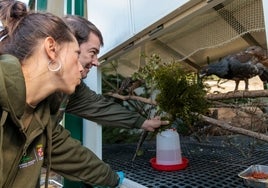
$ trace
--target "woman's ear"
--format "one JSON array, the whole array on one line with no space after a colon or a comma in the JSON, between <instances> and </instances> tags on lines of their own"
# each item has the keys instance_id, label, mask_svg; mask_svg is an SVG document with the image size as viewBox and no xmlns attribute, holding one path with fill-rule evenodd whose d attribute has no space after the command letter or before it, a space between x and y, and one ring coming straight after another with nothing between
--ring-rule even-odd
<instances>
[{"instance_id":1,"label":"woman's ear","mask_svg":"<svg viewBox=\"0 0 268 188\"><path fill-rule=\"evenodd\" d=\"M51 37L47 37L44 42L45 50L49 58L49 59L54 60L55 60L56 56L56 41Z\"/></svg>"}]
</instances>

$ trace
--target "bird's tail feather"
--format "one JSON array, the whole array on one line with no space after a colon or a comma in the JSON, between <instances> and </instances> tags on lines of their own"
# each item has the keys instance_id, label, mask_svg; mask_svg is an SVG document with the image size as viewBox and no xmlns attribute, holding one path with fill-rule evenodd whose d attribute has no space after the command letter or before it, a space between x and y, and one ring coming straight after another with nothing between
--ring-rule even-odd
<instances>
[{"instance_id":1,"label":"bird's tail feather","mask_svg":"<svg viewBox=\"0 0 268 188\"><path fill-rule=\"evenodd\" d=\"M268 81L268 69L265 69L261 75L259 75L259 77L263 82L267 83Z\"/></svg>"}]
</instances>

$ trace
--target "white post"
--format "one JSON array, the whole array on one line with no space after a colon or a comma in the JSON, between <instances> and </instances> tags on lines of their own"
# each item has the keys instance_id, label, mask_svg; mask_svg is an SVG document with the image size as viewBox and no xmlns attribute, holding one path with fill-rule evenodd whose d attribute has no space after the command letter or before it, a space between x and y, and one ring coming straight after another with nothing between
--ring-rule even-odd
<instances>
[{"instance_id":1,"label":"white post","mask_svg":"<svg viewBox=\"0 0 268 188\"><path fill-rule=\"evenodd\" d=\"M262 0L263 9L264 15L265 28L266 34L266 41L267 44L268 37L268 1L266 0ZM266 43L267 46L268 48L268 43L267 45Z\"/></svg>"},{"instance_id":2,"label":"white post","mask_svg":"<svg viewBox=\"0 0 268 188\"><path fill-rule=\"evenodd\" d=\"M99 125L91 121L85 120L84 118L83 123L83 145L87 147L93 151L101 160L102 158L102 127ZM93 67L85 80L84 80L87 85L93 90L97 93L101 93L101 73L99 69L95 67Z\"/></svg>"},{"instance_id":3,"label":"white post","mask_svg":"<svg viewBox=\"0 0 268 188\"><path fill-rule=\"evenodd\" d=\"M74 15L75 13L75 0L72 0L72 7L71 14Z\"/></svg>"},{"instance_id":4,"label":"white post","mask_svg":"<svg viewBox=\"0 0 268 188\"><path fill-rule=\"evenodd\" d=\"M268 49L268 43L267 45L268 37L268 6L267 8L268 4L268 1L266 0L262 0L262 1L264 16L265 29L266 33L266 49ZM264 89L266 89L267 91L268 86L267 82L265 85L264 83ZM265 109L266 113L268 112L268 108L266 106ZM262 99L265 101L267 101L267 98Z\"/></svg>"},{"instance_id":5,"label":"white post","mask_svg":"<svg viewBox=\"0 0 268 188\"><path fill-rule=\"evenodd\" d=\"M63 5L64 9L63 7L64 12L63 12L65 17L66 14L67 16L67 0L64 0L64 7Z\"/></svg>"}]
</instances>

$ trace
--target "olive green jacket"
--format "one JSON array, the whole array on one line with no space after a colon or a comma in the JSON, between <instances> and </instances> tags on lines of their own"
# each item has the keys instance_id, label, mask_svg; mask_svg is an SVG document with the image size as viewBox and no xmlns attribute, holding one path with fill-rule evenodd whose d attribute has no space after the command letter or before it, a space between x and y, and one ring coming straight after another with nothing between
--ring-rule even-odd
<instances>
[{"instance_id":1,"label":"olive green jacket","mask_svg":"<svg viewBox=\"0 0 268 188\"><path fill-rule=\"evenodd\" d=\"M64 112L73 114L98 123L99 124L109 126L114 126L128 128L141 128L142 125L146 118L142 117L139 113L131 111L123 107L119 104L112 101L99 94L97 94L93 91L83 82L76 88L75 93L71 95L69 99L68 104L63 104L61 110ZM63 108L66 106L66 109Z\"/></svg>"},{"instance_id":2,"label":"olive green jacket","mask_svg":"<svg viewBox=\"0 0 268 188\"><path fill-rule=\"evenodd\" d=\"M27 129L25 129L21 118L26 108L26 92L24 78L22 73L20 64L17 59L9 55L1 55L0 58L0 188L32 188L39 187L39 179L42 166L46 166L49 172L50 169L63 176L73 181L82 181L88 184L95 184L109 186L116 186L118 179L117 174L106 164L102 161L92 152L88 149L82 146L79 141L71 138L69 132L61 126L56 124L56 115L51 114L50 100L43 100L30 114L32 118Z\"/></svg>"}]
</instances>

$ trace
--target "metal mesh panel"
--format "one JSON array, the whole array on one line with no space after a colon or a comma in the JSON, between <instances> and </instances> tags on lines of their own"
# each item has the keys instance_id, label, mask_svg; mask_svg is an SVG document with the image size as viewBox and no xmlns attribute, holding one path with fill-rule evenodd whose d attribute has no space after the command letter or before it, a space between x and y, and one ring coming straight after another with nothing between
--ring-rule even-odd
<instances>
[{"instance_id":1,"label":"metal mesh panel","mask_svg":"<svg viewBox=\"0 0 268 188\"><path fill-rule=\"evenodd\" d=\"M159 54L163 62L169 62L174 59L179 62L181 62L186 69L190 71L194 71L197 69L182 60L188 59L192 62L200 66L207 64L208 57L211 62L229 54L237 52L244 49L250 45L255 45L266 46L266 38L262 4L262 0L227 0L222 4L215 6L217 7L201 10L195 14L187 16L183 19L178 19L171 28L164 28L164 32L155 38L152 39L133 47L133 49L122 53L115 59L118 63L118 73L124 76L130 76L140 67L144 65L144 59L141 58L141 54L149 55L154 53Z\"/></svg>"},{"instance_id":2,"label":"metal mesh panel","mask_svg":"<svg viewBox=\"0 0 268 188\"><path fill-rule=\"evenodd\" d=\"M189 21L182 27L176 31L177 36L176 41L172 42L172 38L166 40L165 38L169 36L164 36L162 39L168 43L176 49L177 44L182 44L178 50L186 56L180 60L186 59L197 52L204 49L218 47L229 43L234 40L239 38L246 33L250 33L264 30L264 20L263 15L262 0L235 0L230 3L216 11L213 9L206 13L195 17Z\"/></svg>"},{"instance_id":3,"label":"metal mesh panel","mask_svg":"<svg viewBox=\"0 0 268 188\"><path fill-rule=\"evenodd\" d=\"M138 183L151 188L210 188L216 188L220 187L224 188L239 188L245 187L242 180L238 177L238 173L244 170L249 166L255 164L259 164L268 165L268 153L267 144L260 144L256 145L254 150L250 150L252 139L244 137L234 137L236 141L232 141L235 145L239 144L239 147L235 147L227 142L221 137L214 137L205 142L199 142L186 138L181 138L181 142L182 156L189 158L189 166L183 170L168 172L154 170L149 163L150 158L155 157L156 150L154 141L143 144L144 155L137 157L135 161L131 162L137 144L126 144L104 145L103 150L103 160L112 166L113 169L118 170L122 170L126 173L126 177Z\"/></svg>"}]
</instances>

